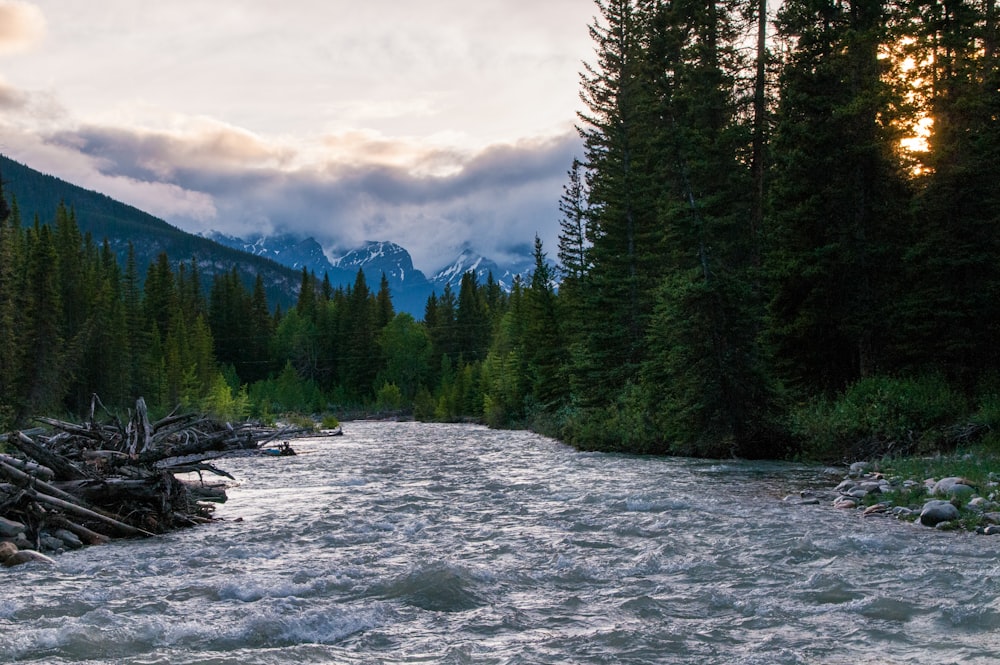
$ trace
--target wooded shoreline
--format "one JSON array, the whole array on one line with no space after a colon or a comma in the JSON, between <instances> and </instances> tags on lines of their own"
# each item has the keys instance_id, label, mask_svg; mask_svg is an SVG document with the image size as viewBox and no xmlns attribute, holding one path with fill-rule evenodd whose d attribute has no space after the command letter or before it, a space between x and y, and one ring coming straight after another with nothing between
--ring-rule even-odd
<instances>
[{"instance_id":1,"label":"wooded shoreline","mask_svg":"<svg viewBox=\"0 0 1000 665\"><path fill-rule=\"evenodd\" d=\"M267 428L251 423L234 425L202 417L195 413L174 413L151 423L144 399L139 398L125 423L108 411L100 421L96 415L101 403L95 394L87 421L77 424L46 417L35 418L43 427L0 435L10 453L0 454L0 562L9 566L34 560L47 560L45 553L103 543L117 538L146 537L212 521L214 503L226 502L225 483L206 481L205 474L231 479L230 474L212 464L212 460L227 456L259 454L261 446L280 437L289 437L308 431L302 427ZM176 474L198 473L198 480L179 479Z\"/></svg>"}]
</instances>

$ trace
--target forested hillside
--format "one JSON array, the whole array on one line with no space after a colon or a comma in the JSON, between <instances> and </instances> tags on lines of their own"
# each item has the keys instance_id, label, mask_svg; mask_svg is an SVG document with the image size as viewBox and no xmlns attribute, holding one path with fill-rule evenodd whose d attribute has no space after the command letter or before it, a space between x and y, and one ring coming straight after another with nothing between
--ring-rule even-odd
<instances>
[{"instance_id":1,"label":"forested hillside","mask_svg":"<svg viewBox=\"0 0 1000 665\"><path fill-rule=\"evenodd\" d=\"M528 426L587 448L648 453L845 458L945 448L1000 426L1000 128L1000 81L995 0L932 4L922 2L786 0L768 22L765 3L599 0L591 31L596 57L581 73L583 155L567 168L556 276L536 238L534 275L505 294L493 279L466 273L459 287L429 297L422 321L394 311L386 282L372 289L360 272L352 287L337 289L304 271L295 307L273 313L260 278L252 291L236 275L218 274L204 289L196 264L174 269L164 257L143 269L134 260L119 268L108 248L81 239L71 210L59 208L49 228L8 215L0 242L0 349L0 399L7 421L41 410L79 410L93 391L119 406L141 393L164 410L179 402L237 415L371 408L439 420L478 419L495 426Z\"/></svg>"},{"instance_id":2,"label":"forested hillside","mask_svg":"<svg viewBox=\"0 0 1000 665\"><path fill-rule=\"evenodd\" d=\"M15 198L24 224L31 225L36 215L43 224L53 221L61 205L72 212L82 234L91 236L96 244L107 238L111 250L123 265L131 248L140 267L155 262L160 253L166 253L175 268L181 261L196 261L204 275L211 276L219 272L228 272L236 266L246 283L252 284L256 274L262 274L269 299L286 306L294 301L299 280L296 272L262 257L253 257L209 239L185 232L147 213L97 192L88 190L35 170L0 154L0 172L9 200Z\"/></svg>"}]
</instances>

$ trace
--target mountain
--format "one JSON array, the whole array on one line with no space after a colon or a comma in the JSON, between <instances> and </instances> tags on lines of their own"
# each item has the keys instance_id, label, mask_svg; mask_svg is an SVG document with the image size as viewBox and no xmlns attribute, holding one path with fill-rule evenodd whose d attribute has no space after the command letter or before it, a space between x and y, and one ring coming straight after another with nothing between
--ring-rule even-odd
<instances>
[{"instance_id":1,"label":"mountain","mask_svg":"<svg viewBox=\"0 0 1000 665\"><path fill-rule=\"evenodd\" d=\"M477 280L480 284L487 283L490 273L503 290L509 292L513 287L515 277L519 276L527 284L534 269L534 260L530 250L516 255L502 267L494 261L483 256L467 246L455 260L435 273L431 281L442 289L444 284L450 284L452 289L457 293L461 283L462 276L467 272L471 271L475 273Z\"/></svg>"},{"instance_id":2,"label":"mountain","mask_svg":"<svg viewBox=\"0 0 1000 665\"><path fill-rule=\"evenodd\" d=\"M428 297L435 292L440 294L448 283L457 296L463 275L470 270L474 272L479 283L485 284L491 274L503 290L510 292L517 275L527 283L534 268L532 249L526 245L512 250L513 258L502 266L467 247L449 264L435 272L431 279L413 265L412 257L404 247L390 241L369 241L331 260L314 238L283 234L271 236L251 236L244 238L228 236L215 232L208 236L222 244L273 260L300 271L304 267L321 279L325 273L333 286L346 288L354 284L358 269L364 273L367 284L372 291L377 291L382 275L386 275L396 311L411 313L417 320L422 319Z\"/></svg>"},{"instance_id":3,"label":"mountain","mask_svg":"<svg viewBox=\"0 0 1000 665\"><path fill-rule=\"evenodd\" d=\"M296 301L301 278L295 270L262 256L255 256L200 236L188 233L136 208L38 171L0 155L0 175L6 195L17 200L23 225L31 224L36 216L44 224L54 221L60 201L73 210L82 234L89 234L98 245L106 239L123 266L127 257L129 242L133 246L141 277L145 276L146 267L153 263L161 252L165 252L174 266L195 260L206 286L213 275L236 270L250 287L258 273L263 277L270 304L280 304L284 310Z\"/></svg>"},{"instance_id":4,"label":"mountain","mask_svg":"<svg viewBox=\"0 0 1000 665\"><path fill-rule=\"evenodd\" d=\"M329 275L332 285L351 284L356 274L356 270L346 271L333 265L318 242L312 237L304 238L288 234L282 234L271 236L255 235L244 238L226 235L218 232L211 232L207 237L226 246L269 259L299 272L304 268L321 279L324 274Z\"/></svg>"},{"instance_id":5,"label":"mountain","mask_svg":"<svg viewBox=\"0 0 1000 665\"><path fill-rule=\"evenodd\" d=\"M435 289L434 285L428 281L424 273L414 267L411 256L406 249L394 243L385 241L369 241L359 248L352 250L333 262L338 269L349 272L355 277L359 269L363 272L370 289L377 292L383 273L386 277L393 299L394 308L398 311L408 312L418 319L422 319L428 297Z\"/></svg>"}]
</instances>

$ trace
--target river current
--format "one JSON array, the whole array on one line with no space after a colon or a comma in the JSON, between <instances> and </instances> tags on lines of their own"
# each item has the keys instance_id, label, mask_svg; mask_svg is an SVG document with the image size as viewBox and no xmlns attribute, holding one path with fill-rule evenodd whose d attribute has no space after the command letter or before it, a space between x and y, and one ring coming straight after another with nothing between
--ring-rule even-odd
<instances>
[{"instance_id":1,"label":"river current","mask_svg":"<svg viewBox=\"0 0 1000 665\"><path fill-rule=\"evenodd\" d=\"M792 506L781 497L807 487L828 487L836 482L814 466L659 458L583 453L532 433L496 431L474 426L347 422L344 437L294 440L297 457L225 459L219 464L239 480L212 524L146 540L124 541L58 555L55 568L34 564L0 571L0 662L169 664L444 663L522 664L577 663L831 663L995 663L1000 657L1000 538L948 533L828 506Z\"/></svg>"}]
</instances>

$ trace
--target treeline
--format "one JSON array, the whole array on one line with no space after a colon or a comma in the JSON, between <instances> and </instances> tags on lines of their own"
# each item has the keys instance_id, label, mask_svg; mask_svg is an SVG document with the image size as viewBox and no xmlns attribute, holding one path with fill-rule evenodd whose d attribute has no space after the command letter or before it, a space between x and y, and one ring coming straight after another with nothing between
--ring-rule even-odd
<instances>
[{"instance_id":1,"label":"treeline","mask_svg":"<svg viewBox=\"0 0 1000 665\"><path fill-rule=\"evenodd\" d=\"M769 18L766 2L601 0L591 31L597 55L581 74L583 155L568 168L555 269L536 238L534 276L505 293L491 277L484 285L467 273L458 288L429 298L423 322L394 312L385 281L373 292L360 272L351 288L336 289L304 271L298 303L286 313L269 309L260 280L250 289L232 273L203 288L195 263L172 269L164 256L140 279L133 261L120 270L107 250L78 235L71 211L61 209L53 225L22 228L15 206L3 227L0 263L0 402L8 421L39 411L82 410L92 391L119 405L141 394L164 410L179 402L244 415L365 408L435 420L478 419L495 426L529 426L583 447L634 452L708 455L854 457L952 445L1000 425L1000 72L995 0L960 0L945 4L910 0L788 0Z\"/></svg>"},{"instance_id":2,"label":"treeline","mask_svg":"<svg viewBox=\"0 0 1000 665\"><path fill-rule=\"evenodd\" d=\"M251 285L245 284L235 269L203 283L197 261L172 263L165 254L141 270L130 250L125 266L120 266L107 241L99 245L81 233L73 210L60 204L54 220L23 225L16 199L8 202L0 185L0 431L40 414L86 414L95 392L108 408L125 409L142 395L153 412L165 413L177 407L202 410L228 420L253 417L269 420L284 413L397 413L438 420L479 419L484 412L483 367L498 321L512 302L521 302L521 285L509 297L492 278L480 285L471 273L464 276L457 294L448 287L428 300L424 322L394 310L385 276L376 292L370 289L360 269L352 287L336 287L303 270L297 303L285 313L269 304L261 276Z\"/></svg>"},{"instance_id":3,"label":"treeline","mask_svg":"<svg viewBox=\"0 0 1000 665\"><path fill-rule=\"evenodd\" d=\"M564 220L558 256L564 273L555 317L563 324L562 394L540 402L555 419L555 431L578 444L638 451L781 456L800 451L827 456L851 456L942 445L942 427L971 417L989 421L997 403L1000 311L1000 68L995 0L962 0L946 3L900 0L786 0L769 21L766 1L597 0L598 16L591 28L597 59L581 75L583 158L572 166L563 199Z\"/></svg>"}]
</instances>

